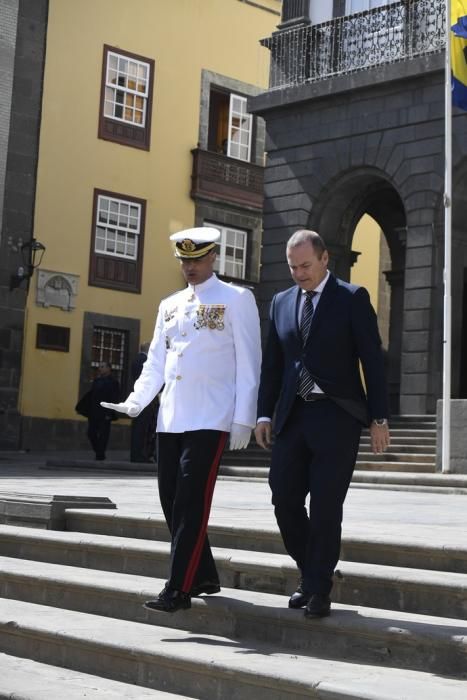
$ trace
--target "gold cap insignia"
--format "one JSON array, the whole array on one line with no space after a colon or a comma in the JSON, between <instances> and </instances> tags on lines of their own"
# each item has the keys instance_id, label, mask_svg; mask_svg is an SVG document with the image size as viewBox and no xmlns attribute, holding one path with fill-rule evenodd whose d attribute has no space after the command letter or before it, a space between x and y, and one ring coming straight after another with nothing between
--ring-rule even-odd
<instances>
[{"instance_id":1,"label":"gold cap insignia","mask_svg":"<svg viewBox=\"0 0 467 700\"><path fill-rule=\"evenodd\" d=\"M181 249L185 252L192 252L196 249L196 245L195 244L192 240L187 238L182 241L180 245Z\"/></svg>"}]
</instances>

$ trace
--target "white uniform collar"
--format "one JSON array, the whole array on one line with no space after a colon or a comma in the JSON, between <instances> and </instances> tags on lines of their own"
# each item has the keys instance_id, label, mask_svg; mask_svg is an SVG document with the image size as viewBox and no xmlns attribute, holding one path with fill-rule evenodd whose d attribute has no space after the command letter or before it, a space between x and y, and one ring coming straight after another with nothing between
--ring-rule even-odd
<instances>
[{"instance_id":1,"label":"white uniform collar","mask_svg":"<svg viewBox=\"0 0 467 700\"><path fill-rule=\"evenodd\" d=\"M214 272L211 277L210 277L202 283L197 285L193 285L189 284L187 288L191 293L197 293L208 290L217 280L217 276Z\"/></svg>"}]
</instances>

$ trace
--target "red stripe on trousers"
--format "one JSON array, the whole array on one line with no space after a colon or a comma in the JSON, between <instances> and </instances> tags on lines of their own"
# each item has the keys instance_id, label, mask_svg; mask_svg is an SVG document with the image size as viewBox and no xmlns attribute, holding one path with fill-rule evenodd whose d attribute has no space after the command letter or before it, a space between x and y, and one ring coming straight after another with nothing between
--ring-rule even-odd
<instances>
[{"instance_id":1,"label":"red stripe on trousers","mask_svg":"<svg viewBox=\"0 0 467 700\"><path fill-rule=\"evenodd\" d=\"M212 499L215 484L217 475L217 470L228 435L227 433L222 433L217 451L214 460L211 465L205 491L203 516L200 529L196 543L190 560L182 587L182 591L187 592L191 590L195 574L198 568L202 550L205 540Z\"/></svg>"}]
</instances>

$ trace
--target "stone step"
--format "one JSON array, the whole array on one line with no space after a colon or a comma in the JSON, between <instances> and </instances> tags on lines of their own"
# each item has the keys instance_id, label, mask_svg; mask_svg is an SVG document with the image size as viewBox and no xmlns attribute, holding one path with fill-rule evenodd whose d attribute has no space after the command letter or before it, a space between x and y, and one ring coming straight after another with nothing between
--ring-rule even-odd
<instances>
[{"instance_id":1,"label":"stone step","mask_svg":"<svg viewBox=\"0 0 467 700\"><path fill-rule=\"evenodd\" d=\"M404 435L397 431L397 432L391 430L391 444L396 444L417 445L421 445L425 444L432 445L436 444L436 434L430 434L432 433L425 434L424 431L414 431L414 433ZM367 431L363 431L360 442L370 442L370 433Z\"/></svg>"},{"instance_id":2,"label":"stone step","mask_svg":"<svg viewBox=\"0 0 467 700\"><path fill-rule=\"evenodd\" d=\"M439 547L413 539L408 532L403 541L391 536L374 538L368 535L359 537L343 535L341 558L346 561L351 561L461 573L467 573L467 545ZM70 508L67 512L67 530L82 533L107 535L145 540L169 541L169 534L164 519L159 516L138 516L127 514L121 514L116 511L83 511ZM257 552L285 553L280 534L276 529L263 529L233 526L223 526L209 523L209 539L211 544L216 547L247 550Z\"/></svg>"},{"instance_id":3,"label":"stone step","mask_svg":"<svg viewBox=\"0 0 467 700\"><path fill-rule=\"evenodd\" d=\"M388 460L384 459L384 455L378 455L379 459L358 458L356 464L356 470L368 470L393 472L434 473L436 470L436 464L428 462ZM226 476L239 474L232 470L241 469L243 474L253 476L262 475L266 474L269 468L268 465L252 464L222 464L220 468L220 474ZM377 457L373 454L372 457Z\"/></svg>"},{"instance_id":4,"label":"stone step","mask_svg":"<svg viewBox=\"0 0 467 700\"><path fill-rule=\"evenodd\" d=\"M154 690L112 680L64 668L5 654L0 654L1 679L0 684L0 700L66 700L82 700L86 698L93 700L189 700L187 695L177 695L159 690Z\"/></svg>"},{"instance_id":5,"label":"stone step","mask_svg":"<svg viewBox=\"0 0 467 700\"><path fill-rule=\"evenodd\" d=\"M436 464L434 463L411 461L391 461L384 459L384 454L380 460L372 459L357 459L356 466L356 470L373 471L398 472L427 473L434 473L436 470Z\"/></svg>"},{"instance_id":6,"label":"stone step","mask_svg":"<svg viewBox=\"0 0 467 700\"><path fill-rule=\"evenodd\" d=\"M389 419L389 427L400 428L405 428L408 430L422 430L425 428L432 430L436 428L436 420L424 420L423 418L411 420L412 421L405 420L395 417Z\"/></svg>"},{"instance_id":7,"label":"stone step","mask_svg":"<svg viewBox=\"0 0 467 700\"><path fill-rule=\"evenodd\" d=\"M434 464L436 459L435 454L420 453L414 454L393 450L390 449L380 454L375 454L370 451L366 452L361 449L358 454L357 461L392 462L413 462L430 464Z\"/></svg>"},{"instance_id":8,"label":"stone step","mask_svg":"<svg viewBox=\"0 0 467 700\"><path fill-rule=\"evenodd\" d=\"M422 472L418 473L414 472L356 470L352 478L351 487L363 487L392 490L421 491L435 493L458 494L467 494L467 475L462 475ZM219 473L221 477L240 480L267 480L269 473L269 467L261 467L221 466Z\"/></svg>"},{"instance_id":9,"label":"stone step","mask_svg":"<svg viewBox=\"0 0 467 700\"><path fill-rule=\"evenodd\" d=\"M220 595L192 599L192 609L176 615L147 611L142 605L146 599L155 597L164 585L165 580L35 562L33 572L28 560L0 558L0 569L2 598L9 599L13 606L19 601L113 618L162 627L188 631L193 634L228 638L286 648L287 652L364 663L372 662L394 667L422 671L429 667L432 672L467 678L467 640L465 622L461 620L348 605L334 604L331 616L319 625L306 619L302 610L288 610L286 597L268 593L225 588ZM0 639L4 629L0 623Z\"/></svg>"},{"instance_id":10,"label":"stone step","mask_svg":"<svg viewBox=\"0 0 467 700\"><path fill-rule=\"evenodd\" d=\"M396 436L403 437L411 438L424 437L432 438L436 439L437 433L436 428L416 429L401 427L393 426L391 423L390 428L391 438ZM362 437L370 435L369 434L368 430L364 429L362 432Z\"/></svg>"},{"instance_id":11,"label":"stone step","mask_svg":"<svg viewBox=\"0 0 467 700\"><path fill-rule=\"evenodd\" d=\"M398 433L391 435L391 444L400 444L409 447L413 446L418 447L425 445L432 447L436 445L436 435L401 435ZM226 450L224 454L226 456L246 455L257 456L263 456L266 454L265 450L258 445L252 443L245 449L241 451L232 451ZM370 444L370 435L368 432L364 432L361 437L360 444Z\"/></svg>"},{"instance_id":12,"label":"stone step","mask_svg":"<svg viewBox=\"0 0 467 700\"><path fill-rule=\"evenodd\" d=\"M434 489L440 493L467 493L467 475L446 474L440 473L394 472L389 471L387 472L381 471L377 472L356 470L353 475L352 480L352 485L365 483L369 485L384 485L389 487L397 485L412 490L410 487Z\"/></svg>"},{"instance_id":13,"label":"stone step","mask_svg":"<svg viewBox=\"0 0 467 700\"><path fill-rule=\"evenodd\" d=\"M436 422L436 414L394 414L393 417L395 419L407 422L422 420L431 421Z\"/></svg>"},{"instance_id":14,"label":"stone step","mask_svg":"<svg viewBox=\"0 0 467 700\"><path fill-rule=\"evenodd\" d=\"M168 570L170 547L169 542L153 542L98 535L84 535L80 533L59 533L50 531L21 534L21 528L11 528L0 532L0 590L5 598L10 574L4 573L15 569L14 559L30 561L37 562L43 567L51 564L151 577L163 578ZM462 619L467 619L467 574L440 572L354 562L340 561L336 573L332 599L341 603ZM220 548L213 548L222 586L289 596L296 588L298 570L287 555ZM33 577L38 572L34 566Z\"/></svg>"},{"instance_id":15,"label":"stone step","mask_svg":"<svg viewBox=\"0 0 467 700\"><path fill-rule=\"evenodd\" d=\"M391 440L391 444L390 449L398 453L423 454L432 455L436 455L436 443L434 440L432 444L407 444L404 438L404 442L397 440ZM371 445L370 440L364 439L360 444L360 452L371 452Z\"/></svg>"},{"instance_id":16,"label":"stone step","mask_svg":"<svg viewBox=\"0 0 467 700\"><path fill-rule=\"evenodd\" d=\"M387 461L396 462L398 461L426 463L434 464L436 461L436 446L429 452L425 446L415 448L397 445L392 445L393 449L376 455L371 451L369 443L361 446L358 454L357 461ZM271 457L270 452L260 454L244 453L239 452L237 453L226 454L222 457L221 464L228 466L246 466L250 467L259 466L257 467L266 466L270 463Z\"/></svg>"},{"instance_id":17,"label":"stone step","mask_svg":"<svg viewBox=\"0 0 467 700\"><path fill-rule=\"evenodd\" d=\"M153 464L134 464L130 462L117 462L109 460L101 462L97 468L94 460L77 460L49 459L44 467L40 465L40 469L53 471L68 470L100 472L124 472L138 474L147 474L157 476L157 466ZM240 476L235 470L242 469L241 476L261 477L266 475L269 468L270 455L262 459L253 460L240 458L222 461L219 472L221 476ZM423 462L419 463L406 461L392 461L368 459L357 459L357 469L364 470L372 470L422 472L434 472L436 468L435 460L433 455L433 463ZM417 455L412 457L415 461Z\"/></svg>"},{"instance_id":18,"label":"stone step","mask_svg":"<svg viewBox=\"0 0 467 700\"><path fill-rule=\"evenodd\" d=\"M427 665L428 671L413 671L387 667L388 648L378 648L375 653L377 661L373 664L324 659L291 652L282 642L278 649L262 641L247 640L242 629L238 640L110 618L10 600L0 600L0 651L13 653L46 663L56 663L79 672L98 673L111 679L149 688L162 689L169 687L176 693L206 700L232 699L251 700L296 700L307 698L323 700L381 700L383 687L385 700L399 700L403 697L415 700L464 700L465 684L463 680L436 676L435 666ZM275 629L277 634L288 636L290 628L278 620L283 617L304 630L305 641L315 638L299 611L284 610L276 619ZM331 618L312 624L314 630L320 629L333 640L336 655L342 656L343 641ZM168 617L170 623L191 619L214 602L198 600L193 610ZM334 613L343 620L364 618L364 609L352 611ZM448 631L443 635L439 630L439 649L450 648ZM463 645L458 644L449 667L457 667ZM411 646L414 640L405 635L395 631L405 646ZM417 638L423 641L425 629L413 632ZM421 656L414 646L415 655Z\"/></svg>"},{"instance_id":19,"label":"stone step","mask_svg":"<svg viewBox=\"0 0 467 700\"><path fill-rule=\"evenodd\" d=\"M51 470L91 470L94 472L106 471L117 472L123 472L153 474L157 474L157 466L153 463L134 463L129 461L117 460L107 460L97 462L91 459L78 459L56 458L47 459L44 465L39 467L40 469Z\"/></svg>"}]
</instances>

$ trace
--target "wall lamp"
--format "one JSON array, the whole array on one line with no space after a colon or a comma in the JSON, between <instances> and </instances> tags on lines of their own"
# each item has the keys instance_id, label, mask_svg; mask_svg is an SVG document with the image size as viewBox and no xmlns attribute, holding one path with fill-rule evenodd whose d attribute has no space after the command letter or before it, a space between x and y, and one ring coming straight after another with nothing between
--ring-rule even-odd
<instances>
[{"instance_id":1,"label":"wall lamp","mask_svg":"<svg viewBox=\"0 0 467 700\"><path fill-rule=\"evenodd\" d=\"M34 238L22 244L20 248L22 260L23 264L18 267L16 274L11 276L10 281L10 291L20 286L23 280L29 281L32 276L34 271L41 263L46 247L39 241Z\"/></svg>"}]
</instances>

